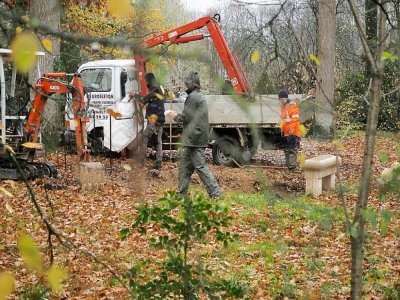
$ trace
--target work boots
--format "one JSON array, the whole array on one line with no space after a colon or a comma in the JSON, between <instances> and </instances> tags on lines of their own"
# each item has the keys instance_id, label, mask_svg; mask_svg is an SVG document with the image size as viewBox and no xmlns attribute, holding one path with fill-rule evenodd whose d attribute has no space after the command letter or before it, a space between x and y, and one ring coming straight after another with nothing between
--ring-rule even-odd
<instances>
[{"instance_id":1,"label":"work boots","mask_svg":"<svg viewBox=\"0 0 400 300\"><path fill-rule=\"evenodd\" d=\"M295 151L294 153L289 151L285 151L285 157L286 165L289 171L294 171L297 167L297 154Z\"/></svg>"}]
</instances>

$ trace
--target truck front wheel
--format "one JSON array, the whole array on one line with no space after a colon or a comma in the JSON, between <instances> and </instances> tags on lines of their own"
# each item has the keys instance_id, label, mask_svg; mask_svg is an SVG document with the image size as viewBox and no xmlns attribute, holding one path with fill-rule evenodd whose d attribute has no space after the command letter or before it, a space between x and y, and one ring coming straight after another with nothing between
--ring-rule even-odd
<instances>
[{"instance_id":1,"label":"truck front wheel","mask_svg":"<svg viewBox=\"0 0 400 300\"><path fill-rule=\"evenodd\" d=\"M213 159L216 164L230 167L238 165L241 151L240 152L240 147L238 141L233 138L229 136L223 136L218 138L213 146L212 151Z\"/></svg>"}]
</instances>

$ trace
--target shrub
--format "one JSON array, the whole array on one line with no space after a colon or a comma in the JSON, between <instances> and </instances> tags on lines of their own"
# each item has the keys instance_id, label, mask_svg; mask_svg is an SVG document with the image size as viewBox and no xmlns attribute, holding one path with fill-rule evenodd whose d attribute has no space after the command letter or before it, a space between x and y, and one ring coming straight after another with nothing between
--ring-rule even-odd
<instances>
[{"instance_id":1,"label":"shrub","mask_svg":"<svg viewBox=\"0 0 400 300\"><path fill-rule=\"evenodd\" d=\"M221 229L227 227L232 218L228 213L228 208L212 203L202 195L196 194L192 197L182 197L172 193L168 193L156 203L151 206L145 204L140 207L134 224L129 228L121 229L121 236L124 240L130 232L135 230L142 235L147 235L147 226L151 225L152 228L157 228L157 236L149 239L151 246L162 253L166 253L166 258L160 262L148 260L137 263L126 275L133 294L139 299L168 299L172 298L197 299L202 295L206 295L211 299L241 298L245 297L242 285L229 279L214 279L212 271L199 256L194 254L193 247L197 244L204 244L209 243L206 239L212 238L226 246L232 241L236 240L236 236L227 231ZM152 270L151 265L157 265L156 270Z\"/></svg>"}]
</instances>

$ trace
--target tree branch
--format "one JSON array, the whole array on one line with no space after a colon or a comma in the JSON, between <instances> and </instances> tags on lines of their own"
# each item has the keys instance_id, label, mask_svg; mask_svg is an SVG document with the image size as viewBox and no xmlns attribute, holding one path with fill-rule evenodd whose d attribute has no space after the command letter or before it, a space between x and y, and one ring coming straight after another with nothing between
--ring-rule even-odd
<instances>
[{"instance_id":1,"label":"tree branch","mask_svg":"<svg viewBox=\"0 0 400 300\"><path fill-rule=\"evenodd\" d=\"M31 200L35 208L46 227L48 232L48 238L50 253L50 259L51 265L53 262L53 247L51 239L51 236L55 236L62 246L69 250L73 249L77 250L93 260L107 269L121 284L131 295L131 291L129 288L114 270L105 263L99 259L91 253L85 250L80 248L76 245L68 238L63 239L63 238L55 229L51 224L44 214L39 204L36 199L35 194L28 182L24 172L21 167L14 153L8 149L7 149L10 158L14 165L16 166L22 177L25 185L28 190Z\"/></svg>"},{"instance_id":2,"label":"tree branch","mask_svg":"<svg viewBox=\"0 0 400 300\"><path fill-rule=\"evenodd\" d=\"M355 5L354 0L348 0L349 5L352 13L353 15L357 30L359 34L363 49L371 66L373 67L374 71L376 71L377 67L377 65L372 52L368 44L367 38L364 32L362 27L362 23L356 9Z\"/></svg>"}]
</instances>

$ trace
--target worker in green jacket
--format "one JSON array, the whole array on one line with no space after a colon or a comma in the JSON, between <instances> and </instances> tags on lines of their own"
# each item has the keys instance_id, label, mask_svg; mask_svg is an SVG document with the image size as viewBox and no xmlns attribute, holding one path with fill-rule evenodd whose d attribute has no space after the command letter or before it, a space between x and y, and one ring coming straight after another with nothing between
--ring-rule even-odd
<instances>
[{"instance_id":1,"label":"worker in green jacket","mask_svg":"<svg viewBox=\"0 0 400 300\"><path fill-rule=\"evenodd\" d=\"M168 116L178 122L183 122L183 128L182 140L183 144L183 151L180 163L179 174L179 181L177 194L187 195L192 174L196 171L204 185L210 197L217 199L221 197L221 190L213 175L209 170L206 163L205 154L205 149L208 145L209 131L209 123L207 102L200 90L200 80L197 72L191 72L184 80L187 90L188 97L185 102L183 112L180 114L173 111L168 111Z\"/></svg>"}]
</instances>

